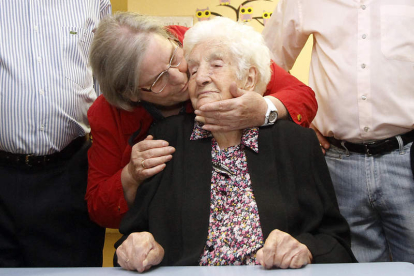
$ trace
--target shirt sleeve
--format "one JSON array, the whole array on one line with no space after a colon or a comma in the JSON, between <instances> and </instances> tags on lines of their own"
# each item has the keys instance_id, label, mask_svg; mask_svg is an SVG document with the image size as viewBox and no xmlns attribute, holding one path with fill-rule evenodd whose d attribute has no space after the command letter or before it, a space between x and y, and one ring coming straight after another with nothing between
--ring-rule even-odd
<instances>
[{"instance_id":1,"label":"shirt sleeve","mask_svg":"<svg viewBox=\"0 0 414 276\"><path fill-rule=\"evenodd\" d=\"M97 97L101 95L102 93L101 94L99 83L95 77L93 77L93 84L95 92L97 96Z\"/></svg>"},{"instance_id":2,"label":"shirt sleeve","mask_svg":"<svg viewBox=\"0 0 414 276\"><path fill-rule=\"evenodd\" d=\"M310 34L303 31L302 26L302 18L300 0L280 0L273 14L268 23L263 30L262 34L266 43L270 50L273 59L276 64L272 63L272 79L268 86L267 95L273 96L281 101L285 106L292 120L298 124L307 127L309 126L316 114L318 106L314 93L311 88L307 86L285 71L289 71L293 66L297 58L305 44Z\"/></svg>"},{"instance_id":3,"label":"shirt sleeve","mask_svg":"<svg viewBox=\"0 0 414 276\"><path fill-rule=\"evenodd\" d=\"M269 21L266 25L262 32L265 41L270 50L273 60L281 67L287 71L291 70L297 58L304 46L311 32L304 31L303 26L303 18L301 0L280 0Z\"/></svg>"},{"instance_id":4,"label":"shirt sleeve","mask_svg":"<svg viewBox=\"0 0 414 276\"><path fill-rule=\"evenodd\" d=\"M271 80L268 85L265 95L274 97L280 100L284 105L293 121L298 124L305 127L309 127L309 126L316 114L318 107L315 95L312 89L284 70L273 62L271 63L272 75Z\"/></svg>"},{"instance_id":5,"label":"shirt sleeve","mask_svg":"<svg viewBox=\"0 0 414 276\"><path fill-rule=\"evenodd\" d=\"M123 189L121 181L121 174L123 167L122 159L124 151L120 141L119 133L117 129L119 125L116 120L116 116L112 114L110 108L103 110L97 107L97 103L103 103L99 97L96 103L88 110L88 117L91 127L91 131L93 142L91 147L88 152L89 167L88 176L88 184L85 198L87 202L88 209L91 220L104 227L113 228L118 228L123 216L128 211L128 206L123 193Z\"/></svg>"},{"instance_id":6,"label":"shirt sleeve","mask_svg":"<svg viewBox=\"0 0 414 276\"><path fill-rule=\"evenodd\" d=\"M101 19L112 14L112 8L111 4L109 0L102 0L100 4L100 10L99 19ZM93 79L94 89L97 96L101 95L99 84L95 77Z\"/></svg>"},{"instance_id":7,"label":"shirt sleeve","mask_svg":"<svg viewBox=\"0 0 414 276\"><path fill-rule=\"evenodd\" d=\"M101 0L100 11L100 18L98 19L101 19L109 15L111 15L112 11L112 8L110 0Z\"/></svg>"}]
</instances>

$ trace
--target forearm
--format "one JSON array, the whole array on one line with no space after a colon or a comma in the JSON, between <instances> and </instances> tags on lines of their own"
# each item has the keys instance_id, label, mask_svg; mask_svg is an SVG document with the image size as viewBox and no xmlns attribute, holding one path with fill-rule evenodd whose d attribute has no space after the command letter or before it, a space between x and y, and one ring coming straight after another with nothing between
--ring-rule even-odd
<instances>
[{"instance_id":1,"label":"forearm","mask_svg":"<svg viewBox=\"0 0 414 276\"><path fill-rule=\"evenodd\" d=\"M87 202L88 209L91 220L104 227L111 228L119 228L120 222L128 209L127 203L124 197L124 193L121 181L121 169L116 174L100 181L89 178L87 192L85 198Z\"/></svg>"},{"instance_id":2,"label":"forearm","mask_svg":"<svg viewBox=\"0 0 414 276\"><path fill-rule=\"evenodd\" d=\"M296 238L300 243L302 243L307 246L312 255L312 263L348 263L355 262L355 258L350 250L350 245L347 245L346 242L337 237L327 234L318 234L304 233L294 238Z\"/></svg>"},{"instance_id":3,"label":"forearm","mask_svg":"<svg viewBox=\"0 0 414 276\"><path fill-rule=\"evenodd\" d=\"M278 99L273 96L269 96L264 96L269 99L270 99L277 109L278 111L278 119L290 119L289 114L286 108L282 102Z\"/></svg>"},{"instance_id":4,"label":"forearm","mask_svg":"<svg viewBox=\"0 0 414 276\"><path fill-rule=\"evenodd\" d=\"M138 187L142 182L142 181L137 180L131 175L130 170L130 164L128 164L122 169L121 178L122 188L123 186L124 197L129 207L130 206L132 205L135 199L136 194Z\"/></svg>"},{"instance_id":5,"label":"forearm","mask_svg":"<svg viewBox=\"0 0 414 276\"><path fill-rule=\"evenodd\" d=\"M272 78L267 87L266 96L272 96L281 102L277 105L283 104L283 108L279 113L279 118L291 118L295 123L308 128L316 114L318 108L315 94L311 88L304 84L274 63L272 63ZM286 111L285 115L282 111Z\"/></svg>"}]
</instances>

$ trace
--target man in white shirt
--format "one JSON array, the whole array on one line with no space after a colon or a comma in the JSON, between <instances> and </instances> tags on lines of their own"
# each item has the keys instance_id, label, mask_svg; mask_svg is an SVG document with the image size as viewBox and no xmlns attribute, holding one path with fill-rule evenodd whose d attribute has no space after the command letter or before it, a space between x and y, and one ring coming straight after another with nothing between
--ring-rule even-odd
<instances>
[{"instance_id":1,"label":"man in white shirt","mask_svg":"<svg viewBox=\"0 0 414 276\"><path fill-rule=\"evenodd\" d=\"M93 83L92 71L88 65L89 48L96 28L101 18L111 13L111 5L109 0L73 0L69 1L43 0L32 1L24 0L0 1L0 192L0 267L57 267L102 266L102 252L104 241L105 229L90 221L84 196L86 191L88 166L87 153L91 143L87 136L90 130L86 114L87 110L97 96Z\"/></svg>"},{"instance_id":2,"label":"man in white shirt","mask_svg":"<svg viewBox=\"0 0 414 276\"><path fill-rule=\"evenodd\" d=\"M413 174L410 164L410 152L414 134L414 2L410 0L280 0L272 18L263 31L263 35L278 65L290 70L309 36L313 34L313 44L309 83L316 93L319 109L313 125L324 151L336 191L341 212L347 219L352 231L352 249L359 262L392 260L414 262L414 187Z\"/></svg>"}]
</instances>

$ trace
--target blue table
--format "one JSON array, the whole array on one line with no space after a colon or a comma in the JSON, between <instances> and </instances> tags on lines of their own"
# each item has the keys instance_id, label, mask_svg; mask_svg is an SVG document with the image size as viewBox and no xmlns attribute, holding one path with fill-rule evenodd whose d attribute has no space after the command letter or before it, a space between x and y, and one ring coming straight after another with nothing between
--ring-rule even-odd
<instances>
[{"instance_id":1,"label":"blue table","mask_svg":"<svg viewBox=\"0 0 414 276\"><path fill-rule=\"evenodd\" d=\"M272 276L414 276L414 265L410 263L398 262L393 263L371 263L349 264L312 264L300 269L278 269L266 270L258 266L197 267L162 267L156 268L144 273L144 275L153 276L167 275L170 276L242 276L263 276L261 275ZM120 268L0 268L0 275L9 276L104 276L119 276L138 275L138 273L124 270Z\"/></svg>"}]
</instances>

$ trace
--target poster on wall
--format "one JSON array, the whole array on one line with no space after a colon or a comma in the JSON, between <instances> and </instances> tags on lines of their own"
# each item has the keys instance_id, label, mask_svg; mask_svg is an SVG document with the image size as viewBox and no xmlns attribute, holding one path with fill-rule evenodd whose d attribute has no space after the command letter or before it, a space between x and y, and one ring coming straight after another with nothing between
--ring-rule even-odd
<instances>
[{"instance_id":1,"label":"poster on wall","mask_svg":"<svg viewBox=\"0 0 414 276\"><path fill-rule=\"evenodd\" d=\"M188 27L192 27L193 25L193 16L157 16L156 18L163 22L163 23L165 26L172 25L178 25Z\"/></svg>"},{"instance_id":2,"label":"poster on wall","mask_svg":"<svg viewBox=\"0 0 414 276\"><path fill-rule=\"evenodd\" d=\"M222 8L235 12L233 16L226 16L233 19L236 21L239 21L247 23L254 20L263 26L265 26L272 14L272 10L258 9L258 7L254 8L254 2L274 2L271 0L251 0L243 1L240 3L235 3L234 4L235 0L231 3L230 0L217 0L218 2L217 8L214 8L215 12L208 7L198 8L196 10L196 18L200 21L210 20L211 16L225 16L218 12L220 10L225 11Z\"/></svg>"}]
</instances>

